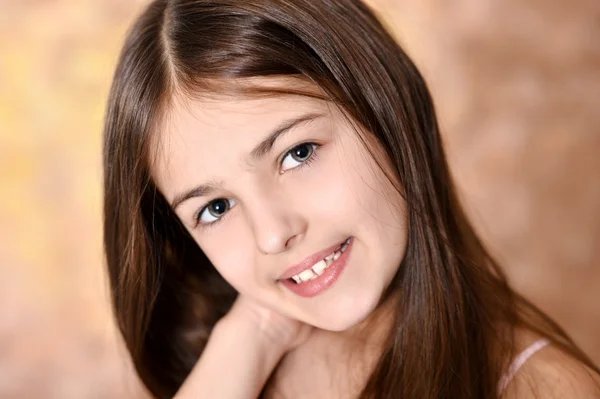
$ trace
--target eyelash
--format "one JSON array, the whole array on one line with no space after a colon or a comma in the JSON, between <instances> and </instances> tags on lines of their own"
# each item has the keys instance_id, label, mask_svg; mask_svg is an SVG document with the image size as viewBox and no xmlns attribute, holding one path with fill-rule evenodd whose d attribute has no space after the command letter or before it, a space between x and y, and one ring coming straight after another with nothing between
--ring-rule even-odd
<instances>
[{"instance_id":1,"label":"eyelash","mask_svg":"<svg viewBox=\"0 0 600 399\"><path fill-rule=\"evenodd\" d=\"M298 171L311 165L318 157L318 150L322 145L312 142L305 142L296 145L284 153L278 163L280 169L283 162L288 155L290 155L293 150L304 145L308 145L313 147L312 152L306 160L298 165L284 172L280 172L280 174L286 173L292 171ZM200 218L204 212L212 203L222 198L218 198L211 201L202 207L194 214L195 228L207 229L214 226L223 220L229 212L226 212L224 215L212 222L201 224L200 222Z\"/></svg>"}]
</instances>

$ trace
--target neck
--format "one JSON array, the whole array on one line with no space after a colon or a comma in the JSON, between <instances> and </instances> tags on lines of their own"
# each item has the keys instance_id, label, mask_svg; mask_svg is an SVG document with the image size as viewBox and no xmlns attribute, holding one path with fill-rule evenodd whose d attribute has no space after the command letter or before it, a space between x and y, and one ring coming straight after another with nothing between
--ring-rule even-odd
<instances>
[{"instance_id":1,"label":"neck","mask_svg":"<svg viewBox=\"0 0 600 399\"><path fill-rule=\"evenodd\" d=\"M359 394L375 367L387 343L390 331L394 323L394 312L397 306L397 295L388 295L366 319L349 329L341 332L335 332L316 329L307 342L286 355L280 364L271 382L278 389L287 392L290 397L320 397L316 392L325 393L323 397L353 397ZM307 392L307 388L316 391Z\"/></svg>"}]
</instances>

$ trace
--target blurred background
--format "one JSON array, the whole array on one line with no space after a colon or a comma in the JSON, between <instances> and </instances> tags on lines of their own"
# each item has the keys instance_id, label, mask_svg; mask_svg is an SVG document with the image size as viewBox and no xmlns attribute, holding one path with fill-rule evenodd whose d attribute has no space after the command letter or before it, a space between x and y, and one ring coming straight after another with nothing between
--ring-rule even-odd
<instances>
[{"instance_id":1,"label":"blurred background","mask_svg":"<svg viewBox=\"0 0 600 399\"><path fill-rule=\"evenodd\" d=\"M464 0L448 1L370 0L372 4L422 70L435 99L453 173L468 212L490 249L504 264L513 286L558 320L593 359L600 364L600 4L595 0ZM103 264L101 236L101 132L103 113L112 73L125 30L147 1L99 0L0 0L0 259L0 398L145 398L112 323Z\"/></svg>"}]
</instances>

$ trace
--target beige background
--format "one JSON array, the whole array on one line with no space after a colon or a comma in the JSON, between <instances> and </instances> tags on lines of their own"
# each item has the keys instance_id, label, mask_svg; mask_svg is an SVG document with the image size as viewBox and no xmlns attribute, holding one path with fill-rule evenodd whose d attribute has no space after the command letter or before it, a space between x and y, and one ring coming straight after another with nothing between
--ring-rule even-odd
<instances>
[{"instance_id":1,"label":"beige background","mask_svg":"<svg viewBox=\"0 0 600 399\"><path fill-rule=\"evenodd\" d=\"M469 214L494 253L505 263L514 285L560 321L600 364L600 81L600 3L596 0L564 1L522 0L464 0L448 1L371 0L425 74L436 101L452 167ZM102 266L100 136L104 104L117 53L126 28L145 1L99 0L0 0L0 275L0 398L94 398L143 397L113 328Z\"/></svg>"}]
</instances>

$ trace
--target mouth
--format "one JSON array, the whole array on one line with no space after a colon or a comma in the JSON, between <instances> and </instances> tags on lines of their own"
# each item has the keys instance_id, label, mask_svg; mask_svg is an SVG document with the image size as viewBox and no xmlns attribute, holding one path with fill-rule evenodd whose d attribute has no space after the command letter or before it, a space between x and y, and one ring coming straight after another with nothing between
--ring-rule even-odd
<instances>
[{"instance_id":1,"label":"mouth","mask_svg":"<svg viewBox=\"0 0 600 399\"><path fill-rule=\"evenodd\" d=\"M308 258L311 262L303 262L304 267L297 266L293 268L278 281L284 286L292 292L302 297L312 297L321 293L330 287L336 281L346 267L354 241L352 236L340 244L332 249L326 250L325 254ZM297 274L291 274L292 272Z\"/></svg>"},{"instance_id":2,"label":"mouth","mask_svg":"<svg viewBox=\"0 0 600 399\"><path fill-rule=\"evenodd\" d=\"M305 270L287 279L297 284L300 284L306 282L311 281L317 278L323 274L347 249L351 239L351 236L339 246L329 254L322 259L317 262L313 265Z\"/></svg>"}]
</instances>

